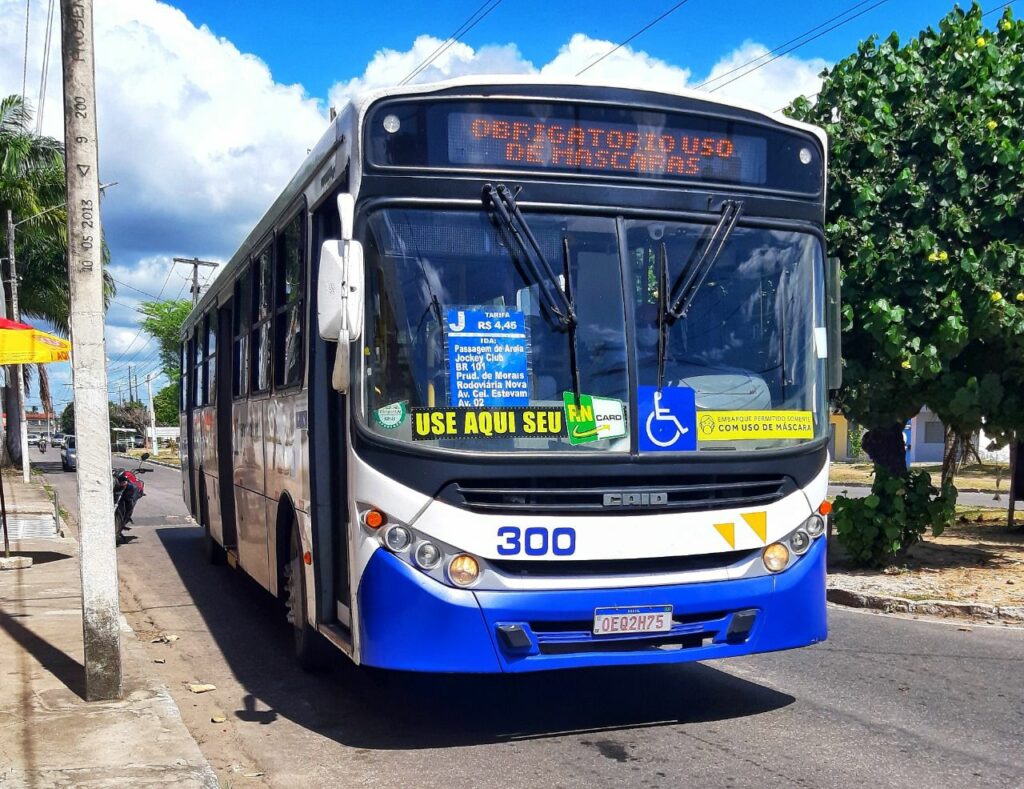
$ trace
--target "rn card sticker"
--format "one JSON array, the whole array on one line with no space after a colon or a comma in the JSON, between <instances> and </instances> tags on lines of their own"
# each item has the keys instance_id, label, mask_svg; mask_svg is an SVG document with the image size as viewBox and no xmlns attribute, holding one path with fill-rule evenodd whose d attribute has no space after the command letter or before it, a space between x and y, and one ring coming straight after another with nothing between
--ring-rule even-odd
<instances>
[{"instance_id":1,"label":"rn card sticker","mask_svg":"<svg viewBox=\"0 0 1024 789\"><path fill-rule=\"evenodd\" d=\"M694 390L686 387L666 387L640 386L638 390L639 445L640 451L694 451L697 446L696 411Z\"/></svg>"},{"instance_id":2,"label":"rn card sticker","mask_svg":"<svg viewBox=\"0 0 1024 789\"><path fill-rule=\"evenodd\" d=\"M578 403L573 392L563 392L563 399L570 443L577 445L599 440L620 438L626 436L628 431L625 410L620 400L581 394Z\"/></svg>"},{"instance_id":3,"label":"rn card sticker","mask_svg":"<svg viewBox=\"0 0 1024 789\"><path fill-rule=\"evenodd\" d=\"M809 439L814 437L814 427L813 414L809 411L780 410L776 411L702 411L698 422L700 441L721 441L767 439Z\"/></svg>"},{"instance_id":4,"label":"rn card sticker","mask_svg":"<svg viewBox=\"0 0 1024 789\"><path fill-rule=\"evenodd\" d=\"M451 308L446 310L448 368L449 372L450 405L457 407L509 407L529 405L529 345L524 312L499 308Z\"/></svg>"},{"instance_id":5,"label":"rn card sticker","mask_svg":"<svg viewBox=\"0 0 1024 789\"><path fill-rule=\"evenodd\" d=\"M406 418L406 408L404 402L400 402L381 407L373 412L373 417L374 421L379 427L390 430L400 427L404 422Z\"/></svg>"},{"instance_id":6,"label":"rn card sticker","mask_svg":"<svg viewBox=\"0 0 1024 789\"><path fill-rule=\"evenodd\" d=\"M456 408L422 408L412 407L411 411L413 440L434 440L444 438L545 438L552 439L564 436L564 421L562 411L556 407L504 408L492 409Z\"/></svg>"}]
</instances>

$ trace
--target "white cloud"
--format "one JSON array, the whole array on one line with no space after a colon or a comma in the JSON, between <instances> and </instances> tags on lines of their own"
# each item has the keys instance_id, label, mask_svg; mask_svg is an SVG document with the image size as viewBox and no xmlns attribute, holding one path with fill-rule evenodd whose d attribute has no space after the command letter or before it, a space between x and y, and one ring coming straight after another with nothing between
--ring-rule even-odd
<instances>
[{"instance_id":1,"label":"white cloud","mask_svg":"<svg viewBox=\"0 0 1024 789\"><path fill-rule=\"evenodd\" d=\"M773 111L782 108L797 96L818 93L821 84L820 73L831 64L822 58L801 59L788 54L773 59L764 45L751 41L746 41L738 48L717 62L703 82L708 82L704 89L715 91L713 95L747 103Z\"/></svg>"},{"instance_id":2,"label":"white cloud","mask_svg":"<svg viewBox=\"0 0 1024 789\"><path fill-rule=\"evenodd\" d=\"M513 44L483 46L476 50L461 42L456 42L439 54L428 67L417 73L412 83L424 83L473 74L534 73L535 69L532 63L522 58L517 46ZM329 104L340 109L352 97L365 90L396 85L434 54L445 42L430 35L421 35L415 39L411 49L401 52L388 48L377 51L361 76L336 83L329 91Z\"/></svg>"},{"instance_id":3,"label":"white cloud","mask_svg":"<svg viewBox=\"0 0 1024 789\"><path fill-rule=\"evenodd\" d=\"M586 78L661 90L691 89L709 80L706 89L722 88L711 95L736 100L771 111L779 109L797 95L815 93L820 85L819 73L829 64L820 58L807 59L786 55L770 62L765 45L749 41L722 57L705 77L694 78L692 70L625 46L596 61L614 48L616 43L575 33L550 61L538 67L522 57L515 44L485 46L475 50L461 41L450 47L426 69L414 77L412 82L421 83L470 74L538 74L545 77L572 77L587 66ZM330 91L330 104L339 107L360 91L396 85L434 52L443 42L430 36L419 36L408 51L386 49L377 52L361 75L335 84ZM714 79L749 62L755 61L720 80ZM724 83L740 75L744 76L729 85Z\"/></svg>"}]
</instances>

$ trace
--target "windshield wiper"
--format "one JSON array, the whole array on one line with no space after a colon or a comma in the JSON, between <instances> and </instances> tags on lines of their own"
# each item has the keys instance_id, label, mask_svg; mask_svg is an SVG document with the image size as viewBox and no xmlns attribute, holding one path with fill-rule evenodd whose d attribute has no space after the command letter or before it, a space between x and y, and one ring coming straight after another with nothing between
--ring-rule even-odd
<instances>
[{"instance_id":1,"label":"windshield wiper","mask_svg":"<svg viewBox=\"0 0 1024 789\"><path fill-rule=\"evenodd\" d=\"M658 278L658 323L659 329L657 367L657 383L659 391L663 386L664 376L668 348L669 329L678 319L685 318L692 303L705 281L737 224L743 209L742 201L724 201L720 218L695 262L692 258L669 287L668 280L668 256L665 242L661 242Z\"/></svg>"},{"instance_id":2,"label":"windshield wiper","mask_svg":"<svg viewBox=\"0 0 1024 789\"><path fill-rule=\"evenodd\" d=\"M576 318L571 302L565 291L558 286L557 279L550 265L544 256L536 239L525 220L511 192L505 184L498 184L496 188L488 183L483 190L483 200L485 208L490 208L521 249L523 260L537 284L544 307L555 317L562 326L567 328L575 324Z\"/></svg>"},{"instance_id":3,"label":"windshield wiper","mask_svg":"<svg viewBox=\"0 0 1024 789\"><path fill-rule=\"evenodd\" d=\"M564 284L560 288L556 277L519 208L511 191L503 183L494 187L489 184L484 186L483 195L484 208L490 208L519 246L524 260L538 286L538 291L545 308L567 332L569 347L569 361L572 378L574 401L578 406L580 401L580 378L577 359L577 318L571 283L570 247L568 237L563 235L562 241L563 271Z\"/></svg>"},{"instance_id":4,"label":"windshield wiper","mask_svg":"<svg viewBox=\"0 0 1024 789\"><path fill-rule=\"evenodd\" d=\"M665 313L665 318L670 325L680 319L686 317L688 310L736 226L743 209L743 203L739 201L724 201L720 218L696 262L686 266L672 284L669 290Z\"/></svg>"},{"instance_id":5,"label":"windshield wiper","mask_svg":"<svg viewBox=\"0 0 1024 789\"><path fill-rule=\"evenodd\" d=\"M564 296L567 302L572 320L567 326L569 346L569 359L573 382L574 405L580 406L580 379L577 360L577 321L575 315L575 304L572 293L570 261L570 250L568 237L563 235L562 244L563 258Z\"/></svg>"}]
</instances>

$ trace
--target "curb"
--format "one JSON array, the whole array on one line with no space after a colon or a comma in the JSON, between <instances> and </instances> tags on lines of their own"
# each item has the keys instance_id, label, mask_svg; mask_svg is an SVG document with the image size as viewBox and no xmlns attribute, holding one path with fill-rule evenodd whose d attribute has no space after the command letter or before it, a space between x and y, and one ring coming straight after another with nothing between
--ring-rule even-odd
<instances>
[{"instance_id":1,"label":"curb","mask_svg":"<svg viewBox=\"0 0 1024 789\"><path fill-rule=\"evenodd\" d=\"M999 606L986 604L939 600L930 600L916 601L900 597L862 593L836 587L828 587L826 596L828 601L845 606L878 610L890 613L903 613L947 617L997 619L1007 623L1024 624L1024 606Z\"/></svg>"},{"instance_id":2,"label":"curb","mask_svg":"<svg viewBox=\"0 0 1024 789\"><path fill-rule=\"evenodd\" d=\"M157 460L150 458L145 461L145 463L169 468L180 471L180 466L167 461ZM113 456L135 461L140 461L140 458L122 454L120 453L114 453Z\"/></svg>"}]
</instances>

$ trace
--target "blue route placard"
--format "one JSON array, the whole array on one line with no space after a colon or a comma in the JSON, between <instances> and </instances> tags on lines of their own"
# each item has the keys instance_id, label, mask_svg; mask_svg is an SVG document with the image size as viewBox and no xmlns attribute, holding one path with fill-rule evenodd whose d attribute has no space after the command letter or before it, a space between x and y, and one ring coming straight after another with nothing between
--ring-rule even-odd
<instances>
[{"instance_id":1,"label":"blue route placard","mask_svg":"<svg viewBox=\"0 0 1024 789\"><path fill-rule=\"evenodd\" d=\"M448 308L446 312L446 327L449 381L449 405L457 407L505 407L530 405L529 346L524 312L500 308Z\"/></svg>"}]
</instances>

